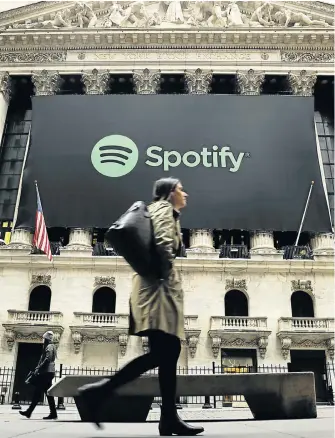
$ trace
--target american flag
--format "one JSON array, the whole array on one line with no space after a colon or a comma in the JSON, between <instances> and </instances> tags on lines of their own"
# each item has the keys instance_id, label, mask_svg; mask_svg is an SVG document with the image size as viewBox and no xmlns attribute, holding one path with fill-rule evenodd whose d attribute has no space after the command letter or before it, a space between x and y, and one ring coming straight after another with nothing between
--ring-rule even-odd
<instances>
[{"instance_id":1,"label":"american flag","mask_svg":"<svg viewBox=\"0 0 335 438\"><path fill-rule=\"evenodd\" d=\"M36 187L37 199L37 207L36 218L34 238L34 245L39 249L46 254L49 260L52 261L52 255L46 226L43 213L40 196L39 193L37 183L35 183Z\"/></svg>"}]
</instances>

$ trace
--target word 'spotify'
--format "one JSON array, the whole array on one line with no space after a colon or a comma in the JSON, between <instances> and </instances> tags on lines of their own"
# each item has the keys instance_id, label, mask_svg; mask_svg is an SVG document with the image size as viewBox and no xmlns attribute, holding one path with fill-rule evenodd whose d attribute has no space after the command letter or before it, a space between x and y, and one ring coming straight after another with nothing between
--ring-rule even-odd
<instances>
[{"instance_id":1,"label":"word 'spotify'","mask_svg":"<svg viewBox=\"0 0 335 438\"><path fill-rule=\"evenodd\" d=\"M216 168L220 167L224 168L228 168L230 172L237 172L240 168L243 159L246 154L242 152L237 154L236 159L233 152L231 152L230 147L226 146L220 148L215 144L210 151L209 148L205 147L200 152L192 151L188 151L183 154L175 150L167 151L159 146L152 146L147 149L147 155L150 159L145 160L146 164L153 167L162 166L164 171L168 171L173 167L177 167L182 164L188 167L192 167L203 166L207 168Z\"/></svg>"}]
</instances>

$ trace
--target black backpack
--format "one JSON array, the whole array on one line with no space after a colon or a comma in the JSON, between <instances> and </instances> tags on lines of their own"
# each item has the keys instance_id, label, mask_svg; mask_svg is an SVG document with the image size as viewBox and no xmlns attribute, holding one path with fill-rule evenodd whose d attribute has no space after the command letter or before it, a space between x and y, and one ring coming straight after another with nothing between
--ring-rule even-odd
<instances>
[{"instance_id":1,"label":"black backpack","mask_svg":"<svg viewBox=\"0 0 335 438\"><path fill-rule=\"evenodd\" d=\"M112 225L105 234L106 241L114 248L116 252L126 260L136 273L144 277L148 277L156 276L157 268L157 256L155 249L153 227L150 214L145 203L141 201L137 201L116 221Z\"/></svg>"}]
</instances>

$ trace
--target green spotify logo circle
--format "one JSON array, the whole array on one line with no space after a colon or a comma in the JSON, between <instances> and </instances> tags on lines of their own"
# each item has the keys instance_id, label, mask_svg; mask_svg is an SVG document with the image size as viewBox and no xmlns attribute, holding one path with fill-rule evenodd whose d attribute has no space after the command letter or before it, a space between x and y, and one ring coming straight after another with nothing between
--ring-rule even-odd
<instances>
[{"instance_id":1,"label":"green spotify logo circle","mask_svg":"<svg viewBox=\"0 0 335 438\"><path fill-rule=\"evenodd\" d=\"M123 176L131 172L137 164L139 153L136 145L130 138L120 135L110 135L100 140L94 147L91 154L91 160L94 167L99 173L105 176L114 178Z\"/></svg>"}]
</instances>

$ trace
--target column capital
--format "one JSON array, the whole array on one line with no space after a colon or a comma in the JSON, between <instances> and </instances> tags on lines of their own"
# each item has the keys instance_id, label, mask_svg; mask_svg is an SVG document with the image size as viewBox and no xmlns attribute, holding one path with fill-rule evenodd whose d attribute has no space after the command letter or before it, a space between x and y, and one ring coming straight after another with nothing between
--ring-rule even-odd
<instances>
[{"instance_id":1,"label":"column capital","mask_svg":"<svg viewBox=\"0 0 335 438\"><path fill-rule=\"evenodd\" d=\"M67 246L61 249L61 253L62 252L70 253L68 252L75 251L76 255L80 252L86 255L92 255L92 230L88 229L74 228L70 230L69 238L69 242Z\"/></svg>"},{"instance_id":2,"label":"column capital","mask_svg":"<svg viewBox=\"0 0 335 438\"><path fill-rule=\"evenodd\" d=\"M12 249L15 250L20 250L31 251L32 249L32 241L33 235L30 229L18 228L19 229L14 229L14 230L11 236L11 240L9 244L4 248L10 250Z\"/></svg>"},{"instance_id":3,"label":"column capital","mask_svg":"<svg viewBox=\"0 0 335 438\"><path fill-rule=\"evenodd\" d=\"M184 71L185 77L185 83L186 89L188 94L208 94L211 89L211 83L213 75L213 71L205 71L199 68L193 71L187 70Z\"/></svg>"},{"instance_id":4,"label":"column capital","mask_svg":"<svg viewBox=\"0 0 335 438\"><path fill-rule=\"evenodd\" d=\"M141 70L133 70L133 77L134 89L137 94L143 94L147 95L152 94L157 94L159 91L161 74L160 70L151 70L147 69Z\"/></svg>"},{"instance_id":5,"label":"column capital","mask_svg":"<svg viewBox=\"0 0 335 438\"><path fill-rule=\"evenodd\" d=\"M242 95L260 95L262 87L265 77L265 73L262 71L255 71L251 69L247 71L237 71L236 75L237 89L238 93Z\"/></svg>"},{"instance_id":6,"label":"column capital","mask_svg":"<svg viewBox=\"0 0 335 438\"><path fill-rule=\"evenodd\" d=\"M298 72L289 72L287 77L291 91L292 91L293 95L302 96L312 96L314 91L314 87L317 79L317 75L316 72L308 72L305 70Z\"/></svg>"},{"instance_id":7,"label":"column capital","mask_svg":"<svg viewBox=\"0 0 335 438\"><path fill-rule=\"evenodd\" d=\"M281 251L277 250L274 245L274 239L272 231L262 231L258 230L251 233L250 250L250 255L252 259L257 259L262 260L265 258L278 259L282 259L283 256Z\"/></svg>"},{"instance_id":8,"label":"column capital","mask_svg":"<svg viewBox=\"0 0 335 438\"><path fill-rule=\"evenodd\" d=\"M311 246L313 250L313 254L316 260L328 260L334 257L334 233L316 233L311 239Z\"/></svg>"},{"instance_id":9,"label":"column capital","mask_svg":"<svg viewBox=\"0 0 335 438\"><path fill-rule=\"evenodd\" d=\"M33 72L32 75L32 81L34 85L34 91L36 96L49 95L53 95L57 93L60 89L61 79L59 73L56 71L41 70L43 71Z\"/></svg>"},{"instance_id":10,"label":"column capital","mask_svg":"<svg viewBox=\"0 0 335 438\"><path fill-rule=\"evenodd\" d=\"M212 230L208 229L191 229L190 232L190 247L187 251L187 255L191 255L192 253L196 254L200 254L217 255L213 245L213 235Z\"/></svg>"},{"instance_id":11,"label":"column capital","mask_svg":"<svg viewBox=\"0 0 335 438\"><path fill-rule=\"evenodd\" d=\"M101 71L94 69L90 72L82 72L81 81L84 85L85 94L103 95L107 93L110 79L109 73L106 69Z\"/></svg>"},{"instance_id":12,"label":"column capital","mask_svg":"<svg viewBox=\"0 0 335 438\"><path fill-rule=\"evenodd\" d=\"M9 103L10 98L12 89L11 88L11 79L8 72L1 72L0 75L0 92L4 97L7 103Z\"/></svg>"}]
</instances>

